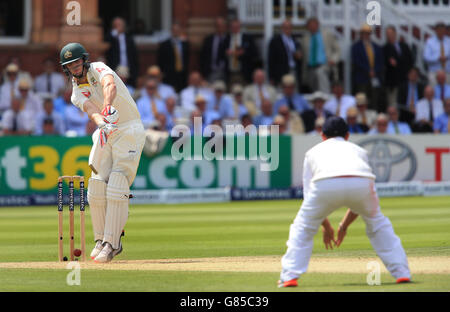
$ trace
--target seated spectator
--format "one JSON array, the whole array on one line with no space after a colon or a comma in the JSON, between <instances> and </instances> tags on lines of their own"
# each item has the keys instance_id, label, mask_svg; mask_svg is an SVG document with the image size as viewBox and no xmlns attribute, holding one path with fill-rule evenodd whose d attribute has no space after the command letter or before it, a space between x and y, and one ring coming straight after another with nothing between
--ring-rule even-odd
<instances>
[{"instance_id":1,"label":"seated spectator","mask_svg":"<svg viewBox=\"0 0 450 312\"><path fill-rule=\"evenodd\" d=\"M12 56L7 64L15 64L13 65L17 66L17 79L20 80L24 78L25 78L32 83L33 81L32 77L29 72L22 70L21 71L21 67L20 58L17 56ZM5 73L2 80L5 82L10 81L9 78L11 78L7 75L6 71Z\"/></svg>"},{"instance_id":2,"label":"seated spectator","mask_svg":"<svg viewBox=\"0 0 450 312\"><path fill-rule=\"evenodd\" d=\"M358 112L357 108L355 107L350 107L347 109L346 116L346 121L348 125L349 131L349 133L354 134L361 134L365 133L369 130L367 126L364 125L357 122Z\"/></svg>"},{"instance_id":3,"label":"seated spectator","mask_svg":"<svg viewBox=\"0 0 450 312\"><path fill-rule=\"evenodd\" d=\"M195 100L196 111L201 113L203 128L208 125L211 124L214 119L217 116L218 112L213 110L209 110L208 107L208 103L206 99L202 96L198 95Z\"/></svg>"},{"instance_id":4,"label":"seated spectator","mask_svg":"<svg viewBox=\"0 0 450 312\"><path fill-rule=\"evenodd\" d=\"M435 27L435 31L436 35L428 38L425 44L423 51L423 56L424 60L428 67L428 78L431 85L436 85L436 73L439 69L445 71L448 80L450 80L450 37L446 36L445 31L445 24L441 22L438 22Z\"/></svg>"},{"instance_id":5,"label":"seated spectator","mask_svg":"<svg viewBox=\"0 0 450 312\"><path fill-rule=\"evenodd\" d=\"M445 99L444 104L444 113L440 115L435 119L433 127L435 133L450 133L450 97Z\"/></svg>"},{"instance_id":6,"label":"seated spectator","mask_svg":"<svg viewBox=\"0 0 450 312\"><path fill-rule=\"evenodd\" d=\"M387 133L390 134L401 134L406 135L411 134L411 130L409 125L407 123L399 121L399 113L396 107L392 106L388 107L387 112L389 117L389 121L387 129Z\"/></svg>"},{"instance_id":7,"label":"seated spectator","mask_svg":"<svg viewBox=\"0 0 450 312\"><path fill-rule=\"evenodd\" d=\"M424 89L424 98L419 100L416 107L415 116L415 122L413 126L413 131L421 133L422 132L433 132L433 121L440 115L444 112L443 108L443 104L441 100L434 98L434 90L433 86L429 85Z\"/></svg>"},{"instance_id":8,"label":"seated spectator","mask_svg":"<svg viewBox=\"0 0 450 312\"><path fill-rule=\"evenodd\" d=\"M68 105L72 105L71 101L72 89L73 87L70 85L66 85L61 95L56 98L53 100L54 108L55 111L60 114L60 116L64 117L66 108Z\"/></svg>"},{"instance_id":9,"label":"seated spectator","mask_svg":"<svg viewBox=\"0 0 450 312\"><path fill-rule=\"evenodd\" d=\"M132 85L128 84L128 80L130 76L129 72L129 68L127 66L119 65L116 69L116 73L123 82L127 88L130 94L134 99L135 97L135 89Z\"/></svg>"},{"instance_id":10,"label":"seated spectator","mask_svg":"<svg viewBox=\"0 0 450 312\"><path fill-rule=\"evenodd\" d=\"M236 84L232 86L233 106L234 114L235 118L240 119L243 115L248 114L248 110L244 102L243 101L243 89L241 85L240 84Z\"/></svg>"},{"instance_id":11,"label":"seated spectator","mask_svg":"<svg viewBox=\"0 0 450 312\"><path fill-rule=\"evenodd\" d=\"M171 97L176 96L176 92L173 86L170 85L162 82L163 76L159 67L159 66L154 65L149 67L147 71L147 75L149 79L155 79L157 82L157 95L164 101L169 97ZM145 92L142 93L145 94Z\"/></svg>"},{"instance_id":12,"label":"seated spectator","mask_svg":"<svg viewBox=\"0 0 450 312\"><path fill-rule=\"evenodd\" d=\"M209 124L210 126L213 125L222 128L222 119L220 115L217 111L210 111L209 116L210 123ZM207 137L213 137L216 135L215 131L217 130L215 128L209 127L204 129L204 133L203 135Z\"/></svg>"},{"instance_id":13,"label":"seated spectator","mask_svg":"<svg viewBox=\"0 0 450 312\"><path fill-rule=\"evenodd\" d=\"M21 109L22 104L20 100L14 97L11 101L11 105L9 109L4 112L2 120L3 132L6 135L29 135L33 132L35 123L34 122L34 117L31 111L27 110Z\"/></svg>"},{"instance_id":14,"label":"seated spectator","mask_svg":"<svg viewBox=\"0 0 450 312\"><path fill-rule=\"evenodd\" d=\"M257 130L256 126L253 122L253 120L250 114L246 114L242 116L240 120L242 125L244 129L244 134L247 135L255 135L257 134Z\"/></svg>"},{"instance_id":15,"label":"seated spectator","mask_svg":"<svg viewBox=\"0 0 450 312\"><path fill-rule=\"evenodd\" d=\"M376 134L387 134L388 120L388 119L387 115L383 113L379 113L377 116L374 127L372 127L368 133L369 134L373 135Z\"/></svg>"},{"instance_id":16,"label":"seated spectator","mask_svg":"<svg viewBox=\"0 0 450 312\"><path fill-rule=\"evenodd\" d=\"M254 117L254 124L259 127L259 126L264 125L270 125L273 123L273 119L274 117L272 104L270 100L265 98L262 100L261 109L261 114Z\"/></svg>"},{"instance_id":17,"label":"seated spectator","mask_svg":"<svg viewBox=\"0 0 450 312\"><path fill-rule=\"evenodd\" d=\"M87 114L74 105L68 104L65 109L65 115L64 113L65 120L66 136L83 136L88 135L86 131L89 120L90 120Z\"/></svg>"},{"instance_id":18,"label":"seated spectator","mask_svg":"<svg viewBox=\"0 0 450 312\"><path fill-rule=\"evenodd\" d=\"M11 107L11 101L13 97L19 97L18 91L19 75L18 76L19 71L19 67L15 64L9 64L5 70L5 76L8 77L4 81L0 88L0 116L5 111Z\"/></svg>"},{"instance_id":19,"label":"seated spectator","mask_svg":"<svg viewBox=\"0 0 450 312\"><path fill-rule=\"evenodd\" d=\"M332 92L333 96L326 102L324 108L332 113L345 119L347 115L347 110L351 107L355 107L356 103L355 98L351 95L344 94L344 90L343 86L341 82L335 82L332 86Z\"/></svg>"},{"instance_id":20,"label":"seated spectator","mask_svg":"<svg viewBox=\"0 0 450 312\"><path fill-rule=\"evenodd\" d=\"M225 82L218 80L213 83L213 87L214 93L213 100L209 106L209 110L213 110L219 113L221 119L230 119L235 117L232 100L230 96L225 95L226 87Z\"/></svg>"},{"instance_id":21,"label":"seated spectator","mask_svg":"<svg viewBox=\"0 0 450 312\"><path fill-rule=\"evenodd\" d=\"M377 115L376 111L368 109L368 101L366 95L363 93L358 93L355 97L358 113L357 121L358 123L363 125L364 126L368 129L372 127L377 117Z\"/></svg>"},{"instance_id":22,"label":"seated spectator","mask_svg":"<svg viewBox=\"0 0 450 312\"><path fill-rule=\"evenodd\" d=\"M36 125L34 133L35 135L52 134L60 135L64 135L64 124L63 117L58 113L54 111L53 100L52 98L45 98L43 106L43 111L36 115ZM48 133L51 127L52 132Z\"/></svg>"},{"instance_id":23,"label":"seated spectator","mask_svg":"<svg viewBox=\"0 0 450 312\"><path fill-rule=\"evenodd\" d=\"M177 124L178 121L181 117L180 111L177 109L176 104L176 98L174 97L170 97L166 99L165 104L166 105L164 113L166 118L166 125L167 131L171 131L173 127Z\"/></svg>"},{"instance_id":24,"label":"seated spectator","mask_svg":"<svg viewBox=\"0 0 450 312\"><path fill-rule=\"evenodd\" d=\"M19 81L18 85L19 93L19 97L18 97L22 104L21 104L23 109L30 110L34 117L35 116L36 116L43 111L41 98L34 93L31 89L31 83L28 79L24 78Z\"/></svg>"},{"instance_id":25,"label":"seated spectator","mask_svg":"<svg viewBox=\"0 0 450 312\"><path fill-rule=\"evenodd\" d=\"M152 128L153 130L166 132L167 130L167 121L166 114L162 113L157 113L155 117L156 122L153 126Z\"/></svg>"},{"instance_id":26,"label":"seated spectator","mask_svg":"<svg viewBox=\"0 0 450 312\"><path fill-rule=\"evenodd\" d=\"M440 70L439 69L436 73L436 79L437 83L434 88L435 92L435 98L440 99L443 103L446 98L450 97L450 85L446 81L446 75L444 71Z\"/></svg>"},{"instance_id":27,"label":"seated spectator","mask_svg":"<svg viewBox=\"0 0 450 312\"><path fill-rule=\"evenodd\" d=\"M164 113L165 111L165 105L164 101L157 96L157 81L154 79L149 79L146 83L145 87L147 95L140 98L137 102L137 107L139 112L141 116L141 120L143 124L145 129L150 128L155 121L155 117L159 112Z\"/></svg>"},{"instance_id":28,"label":"seated spectator","mask_svg":"<svg viewBox=\"0 0 450 312\"><path fill-rule=\"evenodd\" d=\"M287 105L290 110L293 110L300 114L306 110L310 109L309 105L305 98L299 93L296 92L296 83L294 75L287 74L282 77L282 97L274 103L274 111L277 112L281 106Z\"/></svg>"},{"instance_id":29,"label":"seated spectator","mask_svg":"<svg viewBox=\"0 0 450 312\"><path fill-rule=\"evenodd\" d=\"M398 91L398 95L397 99L400 116L399 120L411 124L414 122L415 112L415 108L418 102L423 96L425 85L419 81L420 73L418 68L414 67L408 71L408 80L400 85Z\"/></svg>"},{"instance_id":30,"label":"seated spectator","mask_svg":"<svg viewBox=\"0 0 450 312\"><path fill-rule=\"evenodd\" d=\"M280 135L287 134L287 130L286 121L284 117L280 115L276 115L273 120L273 125L278 126L278 132Z\"/></svg>"},{"instance_id":31,"label":"seated spectator","mask_svg":"<svg viewBox=\"0 0 450 312\"><path fill-rule=\"evenodd\" d=\"M299 114L295 111L291 111L287 105L282 105L284 106L280 106L278 110L278 114L283 117L285 121L286 131L287 133L292 134L298 134L305 133L305 129L303 121Z\"/></svg>"},{"instance_id":32,"label":"seated spectator","mask_svg":"<svg viewBox=\"0 0 450 312\"><path fill-rule=\"evenodd\" d=\"M43 64L43 68L44 72L40 75L36 77L34 85L34 90L37 94L55 97L59 94L60 90L64 88L66 81L66 79L64 75L56 71L55 62L53 58L47 58Z\"/></svg>"},{"instance_id":33,"label":"seated spectator","mask_svg":"<svg viewBox=\"0 0 450 312\"><path fill-rule=\"evenodd\" d=\"M311 131L307 133L307 135L314 136L321 136L322 132L322 129L325 122L325 118L324 117L320 117L316 119L314 125L314 129Z\"/></svg>"},{"instance_id":34,"label":"seated spectator","mask_svg":"<svg viewBox=\"0 0 450 312\"><path fill-rule=\"evenodd\" d=\"M315 122L317 118L322 117L325 119L333 115L332 113L325 109L324 110L324 105L328 97L326 94L320 91L316 91L311 95L309 100L313 103L313 109L308 110L304 111L301 115L304 123L306 132L312 132L315 128Z\"/></svg>"},{"instance_id":35,"label":"seated spectator","mask_svg":"<svg viewBox=\"0 0 450 312\"><path fill-rule=\"evenodd\" d=\"M196 97L200 95L208 102L212 101L213 94L211 90L207 87L206 87L202 77L200 73L195 71L190 74L189 79L189 83L188 87L182 90L180 94L181 106L185 111L191 112L196 109L195 102Z\"/></svg>"},{"instance_id":36,"label":"seated spectator","mask_svg":"<svg viewBox=\"0 0 450 312\"><path fill-rule=\"evenodd\" d=\"M272 103L276 102L277 93L274 87L267 83L265 73L262 69L256 69L253 74L253 83L244 88L243 99L244 103L248 103L247 106L249 112L253 117L257 115L261 114L261 104L263 99L268 99Z\"/></svg>"}]
</instances>

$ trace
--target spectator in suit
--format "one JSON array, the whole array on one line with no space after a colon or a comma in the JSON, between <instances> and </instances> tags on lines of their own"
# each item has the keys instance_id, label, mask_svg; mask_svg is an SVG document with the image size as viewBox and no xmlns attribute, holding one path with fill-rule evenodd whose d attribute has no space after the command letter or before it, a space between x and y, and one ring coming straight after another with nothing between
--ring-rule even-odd
<instances>
[{"instance_id":1,"label":"spectator in suit","mask_svg":"<svg viewBox=\"0 0 450 312\"><path fill-rule=\"evenodd\" d=\"M4 112L2 120L3 130L4 135L29 135L33 132L35 124L35 119L31 111L22 109L21 108L22 102L18 99L13 97L11 101L11 105L9 109Z\"/></svg>"},{"instance_id":2,"label":"spectator in suit","mask_svg":"<svg viewBox=\"0 0 450 312\"><path fill-rule=\"evenodd\" d=\"M147 94L147 96L144 96L139 99L136 104L141 117L142 122L145 128L152 128L156 120L156 115L159 113L165 113L165 103L162 99L157 96L157 81L154 79L148 79L145 86Z\"/></svg>"},{"instance_id":3,"label":"spectator in suit","mask_svg":"<svg viewBox=\"0 0 450 312\"><path fill-rule=\"evenodd\" d=\"M354 107L349 107L347 111L346 112L346 119L345 119L348 125L349 133L354 134L361 134L366 133L369 129L368 127L364 125L357 122L358 112L357 108L353 106Z\"/></svg>"},{"instance_id":4,"label":"spectator in suit","mask_svg":"<svg viewBox=\"0 0 450 312\"><path fill-rule=\"evenodd\" d=\"M277 113L280 107L286 105L290 110L295 111L299 114L308 109L310 109L309 105L305 98L299 93L296 92L296 85L295 76L288 74L283 76L282 81L282 96L275 102L274 107L274 111Z\"/></svg>"},{"instance_id":5,"label":"spectator in suit","mask_svg":"<svg viewBox=\"0 0 450 312\"><path fill-rule=\"evenodd\" d=\"M338 81L338 70L337 65L340 59L340 48L334 34L333 34L325 29L320 28L319 20L315 17L311 17L307 21L306 27L308 31L302 39L301 43L303 54L303 72L302 76L305 80L311 90L319 90L326 93L330 93L330 76L332 76L333 81Z\"/></svg>"},{"instance_id":6,"label":"spectator in suit","mask_svg":"<svg viewBox=\"0 0 450 312\"><path fill-rule=\"evenodd\" d=\"M435 98L439 98L443 103L446 98L450 97L450 85L446 81L446 75L444 71L439 69L436 73L436 84L434 88L435 90Z\"/></svg>"},{"instance_id":7,"label":"spectator in suit","mask_svg":"<svg viewBox=\"0 0 450 312\"><path fill-rule=\"evenodd\" d=\"M170 85L163 82L163 75L158 65L151 65L147 70L147 79L152 79L156 81L157 83L157 90L156 95L161 99L165 101L167 98L176 96L176 92L174 88ZM143 96L147 96L147 94L145 90L145 87L141 92L142 97Z\"/></svg>"},{"instance_id":8,"label":"spectator in suit","mask_svg":"<svg viewBox=\"0 0 450 312\"><path fill-rule=\"evenodd\" d=\"M379 111L385 111L386 107L386 102L382 95L382 78L384 61L383 57L382 50L379 46L370 40L372 30L369 25L366 24L362 26L360 33L360 40L353 44L351 48L351 57L353 68L353 83L356 92L364 92L369 100L369 108Z\"/></svg>"},{"instance_id":9,"label":"spectator in suit","mask_svg":"<svg viewBox=\"0 0 450 312\"><path fill-rule=\"evenodd\" d=\"M208 36L204 39L200 55L201 73L210 83L216 80L223 80L227 81L227 58L226 54L227 46L226 47L227 25L225 19L219 16L215 21L215 33Z\"/></svg>"},{"instance_id":10,"label":"spectator in suit","mask_svg":"<svg viewBox=\"0 0 450 312\"><path fill-rule=\"evenodd\" d=\"M253 74L253 84L247 86L244 90L243 97L244 103L246 103L248 110L252 117L260 114L261 110L261 104L263 99L269 99L272 104L276 101L277 93L275 88L266 82L266 78L265 73L262 69L256 69Z\"/></svg>"},{"instance_id":11,"label":"spectator in suit","mask_svg":"<svg viewBox=\"0 0 450 312\"><path fill-rule=\"evenodd\" d=\"M52 98L45 98L43 105L43 111L39 113L36 117L36 125L34 130L34 134L36 135L51 134L64 135L65 129L63 117L58 113L54 111L53 100ZM53 133L48 133L50 128Z\"/></svg>"},{"instance_id":12,"label":"spectator in suit","mask_svg":"<svg viewBox=\"0 0 450 312\"><path fill-rule=\"evenodd\" d=\"M239 20L236 19L231 21L230 28L230 34L226 37L226 41L225 45L227 48L226 52L227 56L228 84L230 85L238 83L242 84L251 82L255 64L258 57L257 49L252 36L241 31L241 24Z\"/></svg>"},{"instance_id":13,"label":"spectator in suit","mask_svg":"<svg viewBox=\"0 0 450 312\"><path fill-rule=\"evenodd\" d=\"M248 114L249 113L247 108L243 100L243 88L240 84L236 84L232 86L233 106L234 114L235 118L239 119L244 115Z\"/></svg>"},{"instance_id":14,"label":"spectator in suit","mask_svg":"<svg viewBox=\"0 0 450 312\"><path fill-rule=\"evenodd\" d=\"M446 98L444 102L444 113L443 113L436 118L435 119L433 127L435 133L450 133L450 98Z\"/></svg>"},{"instance_id":15,"label":"spectator in suit","mask_svg":"<svg viewBox=\"0 0 450 312\"><path fill-rule=\"evenodd\" d=\"M105 39L110 45L110 46L106 53L107 62L109 67L115 69L120 65L128 67L130 75L129 82L132 86L135 86L136 80L139 73L138 56L136 46L133 38L130 34L126 33L126 23L124 19L120 17L115 17L112 22L112 29Z\"/></svg>"},{"instance_id":16,"label":"spectator in suit","mask_svg":"<svg viewBox=\"0 0 450 312\"><path fill-rule=\"evenodd\" d=\"M304 111L301 115L305 126L305 131L308 132L313 131L315 127L315 122L317 118L322 117L326 119L334 114L330 112L324 108L324 103L328 100L328 96L324 93L320 91L315 91L311 96L309 100L313 103L313 109L308 110Z\"/></svg>"},{"instance_id":17,"label":"spectator in suit","mask_svg":"<svg viewBox=\"0 0 450 312\"><path fill-rule=\"evenodd\" d=\"M407 80L408 71L413 67L414 63L411 51L406 43L398 41L395 26L387 26L386 31L387 43L384 45L383 50L385 69L385 84L387 88L387 100L389 106L397 105L397 93L399 84Z\"/></svg>"},{"instance_id":18,"label":"spectator in suit","mask_svg":"<svg viewBox=\"0 0 450 312\"><path fill-rule=\"evenodd\" d=\"M272 102L268 99L264 98L261 104L261 114L258 115L254 117L254 122L256 126L266 125L270 125L273 124L274 115Z\"/></svg>"},{"instance_id":19,"label":"spectator in suit","mask_svg":"<svg viewBox=\"0 0 450 312\"><path fill-rule=\"evenodd\" d=\"M19 74L19 67L15 64L11 63L6 66L5 71L5 76L9 77L3 81L5 82L0 86L0 118L4 111L10 109L12 99L19 96L18 92Z\"/></svg>"},{"instance_id":20,"label":"spectator in suit","mask_svg":"<svg viewBox=\"0 0 450 312\"><path fill-rule=\"evenodd\" d=\"M181 106L185 111L191 112L196 109L195 100L198 95L201 95L204 100L208 102L212 101L213 94L212 90L207 87L200 73L195 71L190 74L189 79L189 86L182 90L180 94Z\"/></svg>"},{"instance_id":21,"label":"spectator in suit","mask_svg":"<svg viewBox=\"0 0 450 312\"><path fill-rule=\"evenodd\" d=\"M409 125L405 122L403 122L399 121L399 114L398 110L395 106L391 106L387 108L387 113L389 117L389 120L387 129L387 133L390 134L400 134L407 135L411 134L411 129Z\"/></svg>"},{"instance_id":22,"label":"spectator in suit","mask_svg":"<svg viewBox=\"0 0 450 312\"><path fill-rule=\"evenodd\" d=\"M325 109L326 109L336 115L341 117L345 119L347 115L347 110L351 107L355 107L356 103L355 98L351 95L344 94L344 90L343 86L341 82L334 82L332 88L332 96L325 104Z\"/></svg>"},{"instance_id":23,"label":"spectator in suit","mask_svg":"<svg viewBox=\"0 0 450 312\"><path fill-rule=\"evenodd\" d=\"M441 22L438 22L435 27L435 31L436 35L428 38L425 44L423 55L424 60L428 67L428 75L429 83L433 85L436 84L436 72L439 70L444 70L447 77L447 81L450 81L450 37L446 36L445 24Z\"/></svg>"},{"instance_id":24,"label":"spectator in suit","mask_svg":"<svg viewBox=\"0 0 450 312\"><path fill-rule=\"evenodd\" d=\"M358 110L357 122L363 125L364 126L368 129L372 127L377 117L377 115L376 111L369 109L368 108L368 101L366 95L363 93L358 93L355 97L357 110Z\"/></svg>"},{"instance_id":25,"label":"spectator in suit","mask_svg":"<svg viewBox=\"0 0 450 312\"><path fill-rule=\"evenodd\" d=\"M291 74L295 76L300 87L301 83L301 68L302 54L300 45L292 34L292 24L290 20L285 20L282 24L281 29L281 33L274 36L270 41L268 55L268 67L269 79L273 84L278 85L285 74Z\"/></svg>"},{"instance_id":26,"label":"spectator in suit","mask_svg":"<svg viewBox=\"0 0 450 312\"><path fill-rule=\"evenodd\" d=\"M383 113L379 113L377 116L375 123L375 125L370 129L371 130L367 133L371 135L382 134L387 134L388 120L388 119L387 115Z\"/></svg>"},{"instance_id":27,"label":"spectator in suit","mask_svg":"<svg viewBox=\"0 0 450 312\"><path fill-rule=\"evenodd\" d=\"M189 67L190 45L185 35L183 34L181 25L175 21L172 26L172 36L166 40L159 44L157 54L157 62L164 76L163 79L164 83L168 84L174 87L177 93L186 87L187 83L187 78Z\"/></svg>"},{"instance_id":28,"label":"spectator in suit","mask_svg":"<svg viewBox=\"0 0 450 312\"><path fill-rule=\"evenodd\" d=\"M397 101L400 114L400 121L406 122L411 125L413 124L415 116L415 108L419 99L423 98L424 91L425 85L419 81L419 68L414 67L409 70L408 74L407 79L404 83L400 84L398 91L398 96Z\"/></svg>"},{"instance_id":29,"label":"spectator in suit","mask_svg":"<svg viewBox=\"0 0 450 312\"><path fill-rule=\"evenodd\" d=\"M55 67L55 62L53 58L48 58L43 62L44 71L42 74L36 77L34 85L34 91L38 94L49 95L55 98L64 87L66 82L66 79L62 73L56 72Z\"/></svg>"},{"instance_id":30,"label":"spectator in suit","mask_svg":"<svg viewBox=\"0 0 450 312\"><path fill-rule=\"evenodd\" d=\"M443 104L441 100L434 97L434 89L432 85L425 86L424 94L424 98L420 99L417 104L415 111L415 123L413 126L413 132L433 132L433 121L440 115L444 112L443 108Z\"/></svg>"},{"instance_id":31,"label":"spectator in suit","mask_svg":"<svg viewBox=\"0 0 450 312\"><path fill-rule=\"evenodd\" d=\"M225 94L226 86L224 82L220 80L213 82L214 97L212 103L211 101L209 109L218 112L221 120L224 119L231 119L235 117L232 98L228 95Z\"/></svg>"},{"instance_id":32,"label":"spectator in suit","mask_svg":"<svg viewBox=\"0 0 450 312\"><path fill-rule=\"evenodd\" d=\"M296 110L292 111L287 105L283 105L278 108L278 115L282 116L284 118L285 122L286 129L286 133L293 134L301 134L305 133L305 129L303 121L300 116L300 115Z\"/></svg>"}]
</instances>

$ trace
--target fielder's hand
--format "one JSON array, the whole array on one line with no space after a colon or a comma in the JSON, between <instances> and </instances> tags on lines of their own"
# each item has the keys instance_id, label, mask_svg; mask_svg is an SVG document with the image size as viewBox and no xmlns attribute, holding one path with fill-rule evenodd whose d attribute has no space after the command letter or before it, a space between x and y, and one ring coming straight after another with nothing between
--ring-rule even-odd
<instances>
[{"instance_id":1,"label":"fielder's hand","mask_svg":"<svg viewBox=\"0 0 450 312\"><path fill-rule=\"evenodd\" d=\"M113 133L118 130L118 126L115 124L104 122L99 125L100 133L99 132L100 138L100 144L102 148L107 142L108 137Z\"/></svg>"},{"instance_id":2,"label":"fielder's hand","mask_svg":"<svg viewBox=\"0 0 450 312\"><path fill-rule=\"evenodd\" d=\"M343 241L345 236L346 236L346 229L341 223L338 229L337 238L336 244L338 248L339 247Z\"/></svg>"},{"instance_id":3,"label":"fielder's hand","mask_svg":"<svg viewBox=\"0 0 450 312\"><path fill-rule=\"evenodd\" d=\"M104 117L104 121L107 123L115 124L118 122L119 118L119 113L113 106L109 105L108 105L103 109L102 114Z\"/></svg>"},{"instance_id":4,"label":"fielder's hand","mask_svg":"<svg viewBox=\"0 0 450 312\"><path fill-rule=\"evenodd\" d=\"M333 249L333 242L336 246L336 242L334 238L334 229L330 226L326 227L323 227L323 241L325 245L326 249Z\"/></svg>"}]
</instances>

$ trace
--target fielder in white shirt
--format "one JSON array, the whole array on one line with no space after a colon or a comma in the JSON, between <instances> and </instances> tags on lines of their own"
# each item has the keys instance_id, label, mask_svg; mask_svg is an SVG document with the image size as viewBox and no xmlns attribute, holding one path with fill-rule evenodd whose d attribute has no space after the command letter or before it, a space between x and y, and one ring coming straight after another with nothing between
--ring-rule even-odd
<instances>
[{"instance_id":1,"label":"fielder in white shirt","mask_svg":"<svg viewBox=\"0 0 450 312\"><path fill-rule=\"evenodd\" d=\"M397 283L409 282L411 277L406 255L400 240L394 232L391 222L381 213L378 198L375 187L375 177L368 162L367 152L357 145L347 141L349 136L347 123L341 118L334 116L327 119L323 127L322 134L323 141L312 148L305 155L303 176L304 200L300 209L293 223L290 227L289 239L287 243L288 248L282 259L282 270L278 287L285 287L298 286L297 279L307 271L313 247L313 238L322 223L324 230L324 241L327 248L332 246L333 241L337 247L341 244L345 236L347 228L360 214L366 224L366 233L373 247L391 275L397 279ZM334 231L326 217L342 206L349 208L338 230L337 240L334 239Z\"/></svg>"},{"instance_id":2,"label":"fielder in white shirt","mask_svg":"<svg viewBox=\"0 0 450 312\"><path fill-rule=\"evenodd\" d=\"M94 142L89 161L92 170L92 174L89 180L87 198L89 203L93 226L95 246L90 255L95 262L108 262L122 251L121 234L128 218L128 211L130 187L135 178L145 139L145 133L136 104L119 76L102 62L87 63L88 55L82 44L77 43L70 43L63 47L60 53L60 59L64 72L72 77L73 89L71 100L73 104L88 114L89 118L97 124L98 128L93 135Z\"/></svg>"}]
</instances>

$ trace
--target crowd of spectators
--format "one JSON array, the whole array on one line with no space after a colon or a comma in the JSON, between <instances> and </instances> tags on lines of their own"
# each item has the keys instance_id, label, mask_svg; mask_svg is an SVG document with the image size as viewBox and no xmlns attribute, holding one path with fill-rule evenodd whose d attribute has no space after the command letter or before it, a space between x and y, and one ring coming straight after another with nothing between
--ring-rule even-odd
<instances>
[{"instance_id":1,"label":"crowd of spectators","mask_svg":"<svg viewBox=\"0 0 450 312\"><path fill-rule=\"evenodd\" d=\"M307 20L305 33L300 37L294 36L292 23L288 20L283 22L280 32L274 35L268 44L267 67L261 62L263 58L252 36L242 31L239 20L233 20L228 24L224 18L216 18L215 32L205 37L199 56L199 70L190 70L190 43L180 24L172 24L172 36L158 45L157 64L150 66L142 77L138 75L139 69L137 50L132 37L126 31L126 22L120 18L114 19L111 32L106 39L110 44L110 48L101 60L113 68L124 82L135 100L144 125L148 129L169 132L175 125L185 124L194 132L194 117L202 117L202 129L211 124L223 127L230 124L241 124L255 134L261 125L278 125L280 134L299 134L318 135L325 120L336 114L348 121L350 133L384 134L449 133L450 121L450 37L443 22L435 25L435 35L427 39L422 57L428 72L422 72L416 67L414 49L398 38L395 27L386 27L386 43L381 47L371 39L372 27L363 25L351 49L352 79L353 91L346 95L342 79L342 53L336 37L331 32L321 28L319 20L313 17ZM5 68L0 89L0 123L4 135L53 135L82 136L92 134L96 127L86 115L70 103L72 87L61 73L54 58L46 59L42 65L42 73L34 78L21 68L19 59L14 57Z\"/></svg>"}]
</instances>

